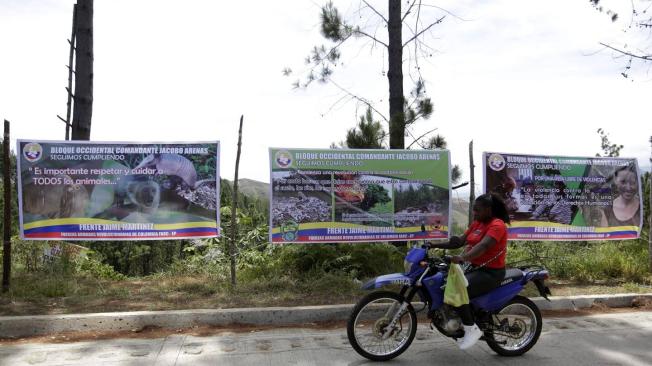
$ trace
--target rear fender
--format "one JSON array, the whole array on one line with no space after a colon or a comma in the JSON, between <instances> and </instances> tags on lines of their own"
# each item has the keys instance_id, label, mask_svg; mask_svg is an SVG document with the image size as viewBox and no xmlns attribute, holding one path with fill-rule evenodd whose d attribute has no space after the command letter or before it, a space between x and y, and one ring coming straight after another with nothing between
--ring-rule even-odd
<instances>
[{"instance_id":1,"label":"rear fender","mask_svg":"<svg viewBox=\"0 0 652 366\"><path fill-rule=\"evenodd\" d=\"M526 272L523 281L524 284L530 281L536 280L537 279L544 280L550 277L549 272L549 271L545 269L540 269L542 270L531 270Z\"/></svg>"},{"instance_id":2,"label":"rear fender","mask_svg":"<svg viewBox=\"0 0 652 366\"><path fill-rule=\"evenodd\" d=\"M548 295L551 295L551 291L546 285L545 287L544 281L549 278L549 271L544 269L538 270L533 270L526 272L522 282L524 285L530 281L534 283L540 295L544 298L549 301Z\"/></svg>"},{"instance_id":3,"label":"rear fender","mask_svg":"<svg viewBox=\"0 0 652 366\"><path fill-rule=\"evenodd\" d=\"M375 289L388 285L399 285L408 286L412 284L412 281L413 280L401 273L390 274L381 276L374 278L363 284L362 289L368 290Z\"/></svg>"},{"instance_id":4,"label":"rear fender","mask_svg":"<svg viewBox=\"0 0 652 366\"><path fill-rule=\"evenodd\" d=\"M552 295L550 289L546 286L544 284L544 280L542 279L533 279L532 281L535 285L536 286L539 293L542 297L549 301L548 295Z\"/></svg>"}]
</instances>

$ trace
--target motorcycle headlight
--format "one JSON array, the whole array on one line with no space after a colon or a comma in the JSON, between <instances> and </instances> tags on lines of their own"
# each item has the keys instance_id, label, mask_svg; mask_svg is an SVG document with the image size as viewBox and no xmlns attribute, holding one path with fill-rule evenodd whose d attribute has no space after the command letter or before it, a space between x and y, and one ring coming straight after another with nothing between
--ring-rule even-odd
<instances>
[{"instance_id":1,"label":"motorcycle headlight","mask_svg":"<svg viewBox=\"0 0 652 366\"><path fill-rule=\"evenodd\" d=\"M412 267L414 263L410 262L406 260L404 260L404 270L406 274L410 272Z\"/></svg>"}]
</instances>

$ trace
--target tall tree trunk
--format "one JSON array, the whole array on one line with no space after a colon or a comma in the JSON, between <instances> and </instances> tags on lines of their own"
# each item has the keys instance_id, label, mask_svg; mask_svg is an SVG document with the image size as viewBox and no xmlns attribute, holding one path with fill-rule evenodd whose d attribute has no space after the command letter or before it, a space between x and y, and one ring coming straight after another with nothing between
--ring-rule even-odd
<instances>
[{"instance_id":1,"label":"tall tree trunk","mask_svg":"<svg viewBox=\"0 0 652 366\"><path fill-rule=\"evenodd\" d=\"M77 28L75 32L77 45L76 50L74 104L72 127L72 140L90 140L92 112L93 94L93 0L78 0L76 11L76 22Z\"/></svg>"},{"instance_id":2,"label":"tall tree trunk","mask_svg":"<svg viewBox=\"0 0 652 366\"><path fill-rule=\"evenodd\" d=\"M474 169L475 167L473 159L473 141L471 141L469 145L470 172L470 188L469 203L468 222L469 225L472 221L473 214L472 209L475 199L475 188Z\"/></svg>"},{"instance_id":3,"label":"tall tree trunk","mask_svg":"<svg viewBox=\"0 0 652 366\"><path fill-rule=\"evenodd\" d=\"M402 61L403 48L402 39L401 1L397 0L388 0L389 13L388 22L388 33L389 37L388 50L388 70L387 75L389 82L389 98L390 108L389 112L390 120L389 125L390 145L390 149L402 149L405 147L404 142L405 126L404 105Z\"/></svg>"},{"instance_id":4,"label":"tall tree trunk","mask_svg":"<svg viewBox=\"0 0 652 366\"><path fill-rule=\"evenodd\" d=\"M10 122L4 119L3 159L3 177L4 199L3 255L2 292L6 292L10 289L11 266L11 188L10 174L11 170L10 147ZM19 152L18 158L20 158L20 154Z\"/></svg>"},{"instance_id":5,"label":"tall tree trunk","mask_svg":"<svg viewBox=\"0 0 652 366\"><path fill-rule=\"evenodd\" d=\"M239 165L241 149L243 115L240 119L237 151L233 189L233 198L231 206L231 240L229 249L231 270L231 282L232 286L236 287L236 249L237 222L236 218L238 198L237 199Z\"/></svg>"}]
</instances>

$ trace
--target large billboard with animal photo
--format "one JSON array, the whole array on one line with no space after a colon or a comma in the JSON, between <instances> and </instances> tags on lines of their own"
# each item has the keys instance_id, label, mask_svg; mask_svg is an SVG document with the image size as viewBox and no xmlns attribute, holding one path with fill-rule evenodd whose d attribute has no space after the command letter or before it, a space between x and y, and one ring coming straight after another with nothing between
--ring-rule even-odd
<instances>
[{"instance_id":1,"label":"large billboard with animal photo","mask_svg":"<svg viewBox=\"0 0 652 366\"><path fill-rule=\"evenodd\" d=\"M139 240L197 238L219 236L219 142L175 143L92 142L88 141L42 141L18 140L18 186L21 238L37 240Z\"/></svg>"},{"instance_id":2,"label":"large billboard with animal photo","mask_svg":"<svg viewBox=\"0 0 652 366\"><path fill-rule=\"evenodd\" d=\"M270 241L276 243L363 242L406 240L440 239L448 237L451 218L450 181L450 156L448 150L347 150L289 149L271 148L270 153L271 181L270 188Z\"/></svg>"},{"instance_id":3,"label":"large billboard with animal photo","mask_svg":"<svg viewBox=\"0 0 652 366\"><path fill-rule=\"evenodd\" d=\"M510 240L566 240L570 241L635 239L639 237L643 222L640 176L636 159L604 157L578 157L542 156L485 152L483 156L485 191L496 193L505 200L512 223L508 230Z\"/></svg>"}]
</instances>

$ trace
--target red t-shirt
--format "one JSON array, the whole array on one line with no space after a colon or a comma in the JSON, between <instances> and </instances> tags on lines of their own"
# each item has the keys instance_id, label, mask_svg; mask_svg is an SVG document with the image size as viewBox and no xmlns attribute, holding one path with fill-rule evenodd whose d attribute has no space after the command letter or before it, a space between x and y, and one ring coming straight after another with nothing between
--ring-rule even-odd
<instances>
[{"instance_id":1,"label":"red t-shirt","mask_svg":"<svg viewBox=\"0 0 652 366\"><path fill-rule=\"evenodd\" d=\"M471 224L465 233L467 245L465 252L469 251L476 245L487 235L495 239L497 243L485 252L485 253L471 261L472 265L479 266L491 260L485 267L497 269L505 268L506 249L507 241L507 229L505 224L501 219L494 218L490 222L486 223L475 221ZM499 255L495 260L491 259Z\"/></svg>"}]
</instances>

